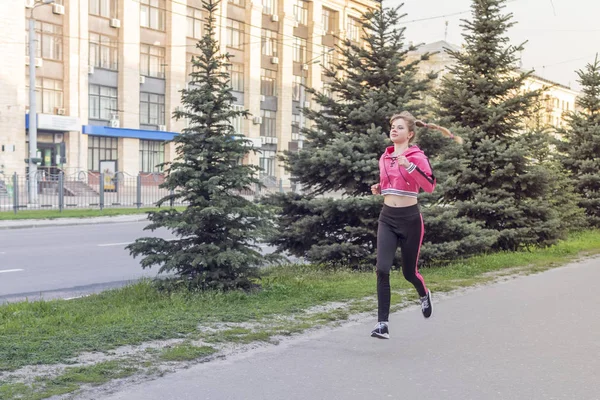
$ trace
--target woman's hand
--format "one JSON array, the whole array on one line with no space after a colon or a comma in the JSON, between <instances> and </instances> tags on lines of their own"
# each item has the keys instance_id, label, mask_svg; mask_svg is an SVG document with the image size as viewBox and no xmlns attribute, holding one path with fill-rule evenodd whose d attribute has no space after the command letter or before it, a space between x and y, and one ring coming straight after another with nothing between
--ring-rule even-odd
<instances>
[{"instance_id":1,"label":"woman's hand","mask_svg":"<svg viewBox=\"0 0 600 400\"><path fill-rule=\"evenodd\" d=\"M371 188L372 194L377 195L381 194L381 188L379 183L372 185Z\"/></svg>"},{"instance_id":2,"label":"woman's hand","mask_svg":"<svg viewBox=\"0 0 600 400\"><path fill-rule=\"evenodd\" d=\"M397 160L399 166L403 166L403 167L407 168L410 166L410 162L408 160L405 156L399 156Z\"/></svg>"}]
</instances>

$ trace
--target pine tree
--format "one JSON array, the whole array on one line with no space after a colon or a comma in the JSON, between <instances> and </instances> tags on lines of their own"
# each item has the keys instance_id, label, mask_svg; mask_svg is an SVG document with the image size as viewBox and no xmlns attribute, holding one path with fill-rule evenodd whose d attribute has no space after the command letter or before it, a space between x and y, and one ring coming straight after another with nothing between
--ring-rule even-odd
<instances>
[{"instance_id":1,"label":"pine tree","mask_svg":"<svg viewBox=\"0 0 600 400\"><path fill-rule=\"evenodd\" d=\"M459 215L459 211L456 204L444 200L445 188L450 187L456 182L457 172L461 170L465 163L462 146L441 136L438 132L427 130L418 134L417 138L419 147L428 155L437 183L435 191L431 194L423 193L419 194L419 202L424 221L425 233L419 259L420 265L424 266L435 265L443 265L454 260L478 254L484 253L490 249L497 239L498 235L494 232L485 229L483 223L479 221L474 221L463 215ZM457 128L452 132L462 137L465 129Z\"/></svg>"},{"instance_id":2,"label":"pine tree","mask_svg":"<svg viewBox=\"0 0 600 400\"><path fill-rule=\"evenodd\" d=\"M585 211L590 225L596 227L600 227L600 62L597 56L592 64L588 64L584 70L577 71L583 94L576 102L580 110L572 113L568 116L568 127L563 133L565 140L558 145L564 156L562 160L563 164L572 174L576 186L576 190L581 197L579 204Z\"/></svg>"},{"instance_id":3,"label":"pine tree","mask_svg":"<svg viewBox=\"0 0 600 400\"><path fill-rule=\"evenodd\" d=\"M503 250L515 250L524 246L553 244L561 234L558 217L548 199L550 175L541 166L531 163L531 148L522 136L525 121L532 111L532 104L539 99L540 91L522 91L523 84L530 74L521 72L517 69L518 53L523 49L523 45L515 46L509 44L506 30L513 26L512 14L503 14L505 0L474 0L472 6L473 21L463 20L465 50L448 52L456 62L451 68L449 76L444 77L438 98L442 116L454 125L465 128L466 139L462 155L464 162L455 174L456 180L444 188L445 200L458 206L459 214L479 223L492 234L500 235L493 248Z\"/></svg>"},{"instance_id":4,"label":"pine tree","mask_svg":"<svg viewBox=\"0 0 600 400\"><path fill-rule=\"evenodd\" d=\"M175 119L188 119L189 125L174 139L177 155L173 162L165 163L166 178L162 187L170 190L173 194L162 199L157 205L167 204L174 198L189 204L183 211L168 209L149 213L150 224L145 230L168 228L177 238L173 240L151 237L140 238L128 248L133 256L142 256L141 267L161 266L159 272L174 273L185 281L190 288L219 289L249 288L256 273L256 267L265 260L253 244L259 232L265 225L261 206L251 202L239 195L240 191L254 187L259 182L255 175L259 167L241 164L240 160L251 150L249 143L242 135L236 134L231 122L233 118L248 115L247 111L234 111L231 106L234 100L229 83L229 75L226 68L229 64L230 54L219 55L219 47L215 37L215 14L219 0L205 0L203 4L208 14L208 21L205 34L197 45L201 53L193 58L193 70L189 89L182 90L183 109L174 113Z\"/></svg>"},{"instance_id":5,"label":"pine tree","mask_svg":"<svg viewBox=\"0 0 600 400\"><path fill-rule=\"evenodd\" d=\"M407 61L407 53L417 48L404 44L404 28L397 28L398 20L405 16L399 14L400 7L390 9L378 7L362 15L365 47L346 38L338 48L342 58L330 68L324 68L325 81L329 83L332 96L314 88L306 89L322 110L303 109L304 115L313 122L312 127L302 131L306 138L303 150L296 153L286 152L283 159L294 180L301 184L306 195L279 195L269 199L270 203L278 205L283 210L278 224L287 230L271 241L281 249L313 261L357 266L363 264L373 265L373 252L376 244L377 218L382 204L381 197L371 195L370 186L379 181L378 159L388 144L389 117L403 110L408 110L418 117L426 112L421 101L422 93L427 90L434 75L418 78L418 61ZM320 198L320 195L336 192L343 198Z\"/></svg>"}]
</instances>

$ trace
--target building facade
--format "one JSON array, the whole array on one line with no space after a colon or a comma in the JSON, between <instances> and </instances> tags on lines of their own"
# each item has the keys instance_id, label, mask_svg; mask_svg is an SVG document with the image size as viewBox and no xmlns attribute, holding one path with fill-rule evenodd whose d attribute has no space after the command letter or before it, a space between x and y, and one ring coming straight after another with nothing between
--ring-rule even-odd
<instances>
[{"instance_id":1,"label":"building facade","mask_svg":"<svg viewBox=\"0 0 600 400\"><path fill-rule=\"evenodd\" d=\"M543 90L543 94L542 99L539 105L537 116L527 123L547 127L554 129L561 128L565 122L565 113L574 110L576 106L576 102L579 92L559 83L551 81L533 74L526 79L523 86L523 90ZM429 59L421 62L419 65L421 77L432 72L438 73L438 77L433 86L438 86L445 75L449 73L449 68L455 62L448 53L447 49L454 51L460 51L462 48L444 41L439 41L420 46L418 50L409 54L408 60L413 61L420 58L423 54L430 53L431 55Z\"/></svg>"},{"instance_id":2,"label":"building facade","mask_svg":"<svg viewBox=\"0 0 600 400\"><path fill-rule=\"evenodd\" d=\"M109 162L117 170L131 175L160 172L156 165L173 159L174 147L163 143L184 129L186 122L171 119L172 112L181 105L181 90L186 87L192 67L191 58L200 52L196 45L204 31L206 14L200 0L55 0L55 4L33 6L38 3L31 0L14 0L23 3L20 7L7 7L0 17L1 49L4 67L0 70L0 174L26 173L28 153L29 62L27 40L28 20L34 16L36 35L36 89L38 132L38 155L42 160L40 169L67 173L98 172ZM282 181L289 185L289 177L276 159L278 151L298 149L303 145L299 131L304 123L298 108L311 105L301 85L323 88L322 66L335 58L336 36L360 39L359 17L363 11L379 3L369 0L229 0L221 2L216 16L217 35L222 51L232 54L231 83L236 99L235 107L249 110L253 118L233 121L238 131L250 138L262 151L249 155L245 162L261 165L266 181Z\"/></svg>"}]
</instances>

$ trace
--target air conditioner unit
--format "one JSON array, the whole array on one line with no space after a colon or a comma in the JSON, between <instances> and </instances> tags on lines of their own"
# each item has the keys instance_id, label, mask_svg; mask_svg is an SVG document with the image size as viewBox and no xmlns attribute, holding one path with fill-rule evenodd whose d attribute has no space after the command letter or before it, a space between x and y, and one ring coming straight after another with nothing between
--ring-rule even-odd
<instances>
[{"instance_id":1,"label":"air conditioner unit","mask_svg":"<svg viewBox=\"0 0 600 400\"><path fill-rule=\"evenodd\" d=\"M113 28L120 28L121 26L120 20L115 18L114 18L110 20L110 26Z\"/></svg>"},{"instance_id":2,"label":"air conditioner unit","mask_svg":"<svg viewBox=\"0 0 600 400\"><path fill-rule=\"evenodd\" d=\"M120 122L119 118L112 118L110 121L110 127L115 128L119 128L120 126Z\"/></svg>"},{"instance_id":3,"label":"air conditioner unit","mask_svg":"<svg viewBox=\"0 0 600 400\"><path fill-rule=\"evenodd\" d=\"M303 70L307 70L309 69L309 65L307 64L302 64L302 68Z\"/></svg>"},{"instance_id":4,"label":"air conditioner unit","mask_svg":"<svg viewBox=\"0 0 600 400\"><path fill-rule=\"evenodd\" d=\"M260 101L265 101L266 100L266 96L265 95L261 95L260 97Z\"/></svg>"},{"instance_id":5,"label":"air conditioner unit","mask_svg":"<svg viewBox=\"0 0 600 400\"><path fill-rule=\"evenodd\" d=\"M95 70L95 67L91 65L89 66L88 67L88 74L94 74Z\"/></svg>"},{"instance_id":6,"label":"air conditioner unit","mask_svg":"<svg viewBox=\"0 0 600 400\"><path fill-rule=\"evenodd\" d=\"M271 63L274 64L278 64L279 62L279 61L278 57L271 57Z\"/></svg>"},{"instance_id":7,"label":"air conditioner unit","mask_svg":"<svg viewBox=\"0 0 600 400\"><path fill-rule=\"evenodd\" d=\"M35 58L35 67L38 68L42 67L43 63L43 59L41 58ZM27 56L25 56L25 64L28 65L29 65L29 57Z\"/></svg>"},{"instance_id":8,"label":"air conditioner unit","mask_svg":"<svg viewBox=\"0 0 600 400\"><path fill-rule=\"evenodd\" d=\"M66 114L66 110L63 108L56 107L54 110L54 113L57 115L64 115Z\"/></svg>"},{"instance_id":9,"label":"air conditioner unit","mask_svg":"<svg viewBox=\"0 0 600 400\"><path fill-rule=\"evenodd\" d=\"M272 16L271 14L271 21L274 22L278 22L279 20L279 16L277 14L273 14Z\"/></svg>"},{"instance_id":10,"label":"air conditioner unit","mask_svg":"<svg viewBox=\"0 0 600 400\"><path fill-rule=\"evenodd\" d=\"M158 128L159 131L166 131L166 125L159 125Z\"/></svg>"},{"instance_id":11,"label":"air conditioner unit","mask_svg":"<svg viewBox=\"0 0 600 400\"><path fill-rule=\"evenodd\" d=\"M303 107L308 108L310 108L310 104L311 105L309 101L305 101L304 100Z\"/></svg>"},{"instance_id":12,"label":"air conditioner unit","mask_svg":"<svg viewBox=\"0 0 600 400\"><path fill-rule=\"evenodd\" d=\"M28 8L33 8L35 5L35 0L25 0L25 7Z\"/></svg>"},{"instance_id":13,"label":"air conditioner unit","mask_svg":"<svg viewBox=\"0 0 600 400\"><path fill-rule=\"evenodd\" d=\"M139 83L142 84L144 84L146 80L146 77L142 75L140 75L139 79Z\"/></svg>"},{"instance_id":14,"label":"air conditioner unit","mask_svg":"<svg viewBox=\"0 0 600 400\"><path fill-rule=\"evenodd\" d=\"M256 124L262 124L262 117L254 117L253 119L253 123Z\"/></svg>"},{"instance_id":15,"label":"air conditioner unit","mask_svg":"<svg viewBox=\"0 0 600 400\"><path fill-rule=\"evenodd\" d=\"M52 12L55 13L53 14L64 15L65 11L65 9L64 5L58 4L53 4L52 7Z\"/></svg>"}]
</instances>

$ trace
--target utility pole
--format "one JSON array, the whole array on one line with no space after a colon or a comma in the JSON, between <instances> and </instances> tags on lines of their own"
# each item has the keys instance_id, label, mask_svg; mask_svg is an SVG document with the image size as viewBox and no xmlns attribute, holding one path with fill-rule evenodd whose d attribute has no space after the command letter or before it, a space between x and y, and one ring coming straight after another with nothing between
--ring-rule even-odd
<instances>
[{"instance_id":1,"label":"utility pole","mask_svg":"<svg viewBox=\"0 0 600 400\"><path fill-rule=\"evenodd\" d=\"M29 34L29 156L28 160L29 170L29 189L28 191L30 204L37 204L37 164L38 160L37 153L37 121L36 96L35 92L36 86L36 67L35 63L36 55L35 24L33 13L36 7L54 3L55 0L43 0L34 4L30 11L29 26L28 32Z\"/></svg>"}]
</instances>

